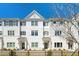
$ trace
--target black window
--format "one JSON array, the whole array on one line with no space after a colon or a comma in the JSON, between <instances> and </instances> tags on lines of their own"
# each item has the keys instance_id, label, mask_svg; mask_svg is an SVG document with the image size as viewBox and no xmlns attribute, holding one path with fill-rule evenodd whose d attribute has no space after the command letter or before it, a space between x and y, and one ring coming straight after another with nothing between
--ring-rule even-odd
<instances>
[{"instance_id":1,"label":"black window","mask_svg":"<svg viewBox=\"0 0 79 59\"><path fill-rule=\"evenodd\" d=\"M2 35L2 31L0 31L0 35Z\"/></svg>"},{"instance_id":2,"label":"black window","mask_svg":"<svg viewBox=\"0 0 79 59\"><path fill-rule=\"evenodd\" d=\"M8 31L8 35L10 36L14 36L14 31Z\"/></svg>"},{"instance_id":3,"label":"black window","mask_svg":"<svg viewBox=\"0 0 79 59\"><path fill-rule=\"evenodd\" d=\"M26 31L21 31L21 35L26 35Z\"/></svg>"},{"instance_id":4,"label":"black window","mask_svg":"<svg viewBox=\"0 0 79 59\"><path fill-rule=\"evenodd\" d=\"M2 21L0 21L0 26L2 26Z\"/></svg>"},{"instance_id":5,"label":"black window","mask_svg":"<svg viewBox=\"0 0 79 59\"><path fill-rule=\"evenodd\" d=\"M79 26L79 21L78 23L78 28Z\"/></svg>"},{"instance_id":6,"label":"black window","mask_svg":"<svg viewBox=\"0 0 79 59\"><path fill-rule=\"evenodd\" d=\"M38 26L38 21L34 20L32 21L31 22L31 26Z\"/></svg>"},{"instance_id":7,"label":"black window","mask_svg":"<svg viewBox=\"0 0 79 59\"><path fill-rule=\"evenodd\" d=\"M43 22L44 27L45 26L48 26L48 22Z\"/></svg>"},{"instance_id":8,"label":"black window","mask_svg":"<svg viewBox=\"0 0 79 59\"><path fill-rule=\"evenodd\" d=\"M38 36L38 30L32 30L31 33L32 36Z\"/></svg>"},{"instance_id":9,"label":"black window","mask_svg":"<svg viewBox=\"0 0 79 59\"><path fill-rule=\"evenodd\" d=\"M55 31L55 36L60 36L61 35L61 31Z\"/></svg>"},{"instance_id":10,"label":"black window","mask_svg":"<svg viewBox=\"0 0 79 59\"><path fill-rule=\"evenodd\" d=\"M20 24L22 26L26 26L26 21L21 21Z\"/></svg>"},{"instance_id":11,"label":"black window","mask_svg":"<svg viewBox=\"0 0 79 59\"><path fill-rule=\"evenodd\" d=\"M60 21L60 24L63 24L63 21Z\"/></svg>"},{"instance_id":12,"label":"black window","mask_svg":"<svg viewBox=\"0 0 79 59\"><path fill-rule=\"evenodd\" d=\"M53 23L56 24L55 20Z\"/></svg>"},{"instance_id":13,"label":"black window","mask_svg":"<svg viewBox=\"0 0 79 59\"><path fill-rule=\"evenodd\" d=\"M62 42L55 42L54 45L55 49L56 48L62 47Z\"/></svg>"},{"instance_id":14,"label":"black window","mask_svg":"<svg viewBox=\"0 0 79 59\"><path fill-rule=\"evenodd\" d=\"M73 48L73 44L68 43L68 49L72 49Z\"/></svg>"}]
</instances>

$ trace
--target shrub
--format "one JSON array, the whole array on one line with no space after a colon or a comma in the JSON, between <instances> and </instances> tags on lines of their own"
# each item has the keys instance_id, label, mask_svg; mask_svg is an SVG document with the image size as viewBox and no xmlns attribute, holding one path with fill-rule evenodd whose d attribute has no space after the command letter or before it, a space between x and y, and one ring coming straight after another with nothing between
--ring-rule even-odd
<instances>
[{"instance_id":1,"label":"shrub","mask_svg":"<svg viewBox=\"0 0 79 59\"><path fill-rule=\"evenodd\" d=\"M31 50L27 50L28 55L29 57L30 53L29 51Z\"/></svg>"},{"instance_id":2,"label":"shrub","mask_svg":"<svg viewBox=\"0 0 79 59\"><path fill-rule=\"evenodd\" d=\"M1 50L8 51L6 50L8 49L4 48Z\"/></svg>"},{"instance_id":3,"label":"shrub","mask_svg":"<svg viewBox=\"0 0 79 59\"><path fill-rule=\"evenodd\" d=\"M16 56L16 51L14 50L10 50L10 51L9 55L12 56Z\"/></svg>"},{"instance_id":4,"label":"shrub","mask_svg":"<svg viewBox=\"0 0 79 59\"><path fill-rule=\"evenodd\" d=\"M51 49L47 51L47 56L52 56L52 50Z\"/></svg>"},{"instance_id":5,"label":"shrub","mask_svg":"<svg viewBox=\"0 0 79 59\"><path fill-rule=\"evenodd\" d=\"M44 51L46 49L43 48L42 50Z\"/></svg>"},{"instance_id":6,"label":"shrub","mask_svg":"<svg viewBox=\"0 0 79 59\"><path fill-rule=\"evenodd\" d=\"M12 49L7 49L9 51Z\"/></svg>"},{"instance_id":7,"label":"shrub","mask_svg":"<svg viewBox=\"0 0 79 59\"><path fill-rule=\"evenodd\" d=\"M60 51L61 51L61 49L57 49Z\"/></svg>"},{"instance_id":8,"label":"shrub","mask_svg":"<svg viewBox=\"0 0 79 59\"><path fill-rule=\"evenodd\" d=\"M66 51L64 48L63 51Z\"/></svg>"},{"instance_id":9,"label":"shrub","mask_svg":"<svg viewBox=\"0 0 79 59\"><path fill-rule=\"evenodd\" d=\"M28 50L31 51L31 49Z\"/></svg>"},{"instance_id":10,"label":"shrub","mask_svg":"<svg viewBox=\"0 0 79 59\"><path fill-rule=\"evenodd\" d=\"M63 56L67 56L67 52L66 49L61 50L63 51Z\"/></svg>"},{"instance_id":11,"label":"shrub","mask_svg":"<svg viewBox=\"0 0 79 59\"><path fill-rule=\"evenodd\" d=\"M24 50L27 51L27 49Z\"/></svg>"},{"instance_id":12,"label":"shrub","mask_svg":"<svg viewBox=\"0 0 79 59\"><path fill-rule=\"evenodd\" d=\"M53 49L53 51L56 51L56 49Z\"/></svg>"},{"instance_id":13,"label":"shrub","mask_svg":"<svg viewBox=\"0 0 79 59\"><path fill-rule=\"evenodd\" d=\"M61 56L63 56L63 50L59 50L61 51Z\"/></svg>"}]
</instances>

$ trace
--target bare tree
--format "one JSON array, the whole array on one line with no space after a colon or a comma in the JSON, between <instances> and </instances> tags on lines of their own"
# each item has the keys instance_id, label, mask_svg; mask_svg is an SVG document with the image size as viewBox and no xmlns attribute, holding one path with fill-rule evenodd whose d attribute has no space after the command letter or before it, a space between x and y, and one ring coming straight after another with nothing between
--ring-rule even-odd
<instances>
[{"instance_id":1,"label":"bare tree","mask_svg":"<svg viewBox=\"0 0 79 59\"><path fill-rule=\"evenodd\" d=\"M62 30L62 32L66 35L61 37L64 37L66 40L67 38L67 42L68 41L71 43L77 43L78 47L73 53L78 50L79 50L79 43L73 34L71 30L72 25L73 26L78 30L79 30L79 27L75 24L73 23L76 22L76 21L79 16L78 14L77 16L76 9L78 6L79 8L79 4L69 4L69 6L66 6L62 8L58 8L56 4L56 6L55 10L56 10L56 13L59 18L61 17L58 11L57 10L63 10L61 11L66 10L70 13L68 14L62 13L64 14L66 18L63 19L67 19L64 24ZM56 27L55 26L55 28L56 28ZM54 29L54 28L53 27L53 29ZM79 53L78 54L79 56Z\"/></svg>"},{"instance_id":2,"label":"bare tree","mask_svg":"<svg viewBox=\"0 0 79 59\"><path fill-rule=\"evenodd\" d=\"M72 4L72 5L70 4L70 7L67 7L67 9L70 12L70 16L67 19L70 19L69 22L68 22L69 24L65 24L66 28L68 28L68 32L67 32L68 37L71 37L72 41L74 42L77 43L78 47L73 53L75 53L78 50L78 55L79 55L79 43L78 41L73 34L71 30L71 27L74 26L76 29L79 30L79 28L78 25L73 22L78 22L76 21L78 19L79 15L76 12L76 8L79 7L79 4ZM68 38L69 40L71 40ZM75 10L74 9L75 9ZM70 25L71 25L71 26ZM69 27L70 26L70 27Z\"/></svg>"}]
</instances>

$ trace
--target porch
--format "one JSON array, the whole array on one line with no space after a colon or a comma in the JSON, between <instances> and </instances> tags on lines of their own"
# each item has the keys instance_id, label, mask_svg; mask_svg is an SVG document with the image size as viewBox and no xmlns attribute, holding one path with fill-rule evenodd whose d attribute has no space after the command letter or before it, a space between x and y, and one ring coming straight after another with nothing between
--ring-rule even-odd
<instances>
[{"instance_id":1,"label":"porch","mask_svg":"<svg viewBox=\"0 0 79 59\"><path fill-rule=\"evenodd\" d=\"M20 37L22 38L18 38L19 48L21 50L27 49L26 50L28 49L28 45L27 38L25 37Z\"/></svg>"},{"instance_id":2,"label":"porch","mask_svg":"<svg viewBox=\"0 0 79 59\"><path fill-rule=\"evenodd\" d=\"M52 47L52 43L50 38L48 37L44 37L43 36L42 41L43 39L44 49L48 49Z\"/></svg>"}]
</instances>

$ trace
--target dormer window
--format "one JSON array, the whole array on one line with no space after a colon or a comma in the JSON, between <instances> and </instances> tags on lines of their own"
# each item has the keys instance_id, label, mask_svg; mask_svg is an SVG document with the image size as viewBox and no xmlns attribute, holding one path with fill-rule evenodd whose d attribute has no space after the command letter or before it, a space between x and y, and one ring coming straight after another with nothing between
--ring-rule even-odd
<instances>
[{"instance_id":1,"label":"dormer window","mask_svg":"<svg viewBox=\"0 0 79 59\"><path fill-rule=\"evenodd\" d=\"M38 26L38 21L34 20L32 22L31 20L31 25L34 26Z\"/></svg>"},{"instance_id":2,"label":"dormer window","mask_svg":"<svg viewBox=\"0 0 79 59\"><path fill-rule=\"evenodd\" d=\"M55 20L53 23L56 24Z\"/></svg>"},{"instance_id":3,"label":"dormer window","mask_svg":"<svg viewBox=\"0 0 79 59\"><path fill-rule=\"evenodd\" d=\"M63 24L62 20L61 22L60 20L60 24Z\"/></svg>"}]
</instances>

